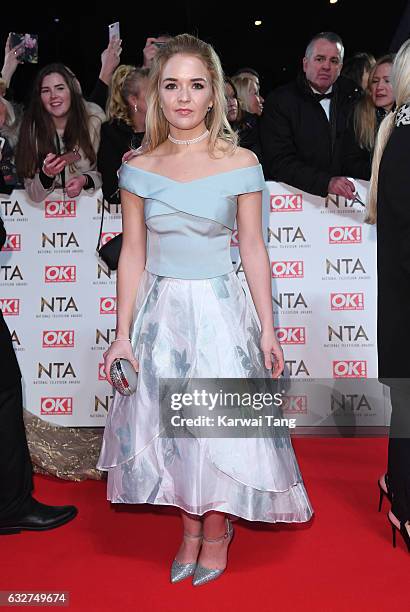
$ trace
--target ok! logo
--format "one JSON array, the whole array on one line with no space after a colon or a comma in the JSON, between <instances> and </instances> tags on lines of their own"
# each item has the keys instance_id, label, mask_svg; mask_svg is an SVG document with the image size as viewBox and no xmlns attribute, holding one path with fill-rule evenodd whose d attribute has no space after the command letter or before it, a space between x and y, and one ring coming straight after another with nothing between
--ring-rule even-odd
<instances>
[{"instance_id":1,"label":"ok! logo","mask_svg":"<svg viewBox=\"0 0 410 612\"><path fill-rule=\"evenodd\" d=\"M59 266L45 266L45 282L48 283L73 282L76 282L76 265L61 265Z\"/></svg>"},{"instance_id":2,"label":"ok! logo","mask_svg":"<svg viewBox=\"0 0 410 612\"><path fill-rule=\"evenodd\" d=\"M339 361L333 361L333 378L367 378L367 362L363 360L341 360Z\"/></svg>"},{"instance_id":3,"label":"ok! logo","mask_svg":"<svg viewBox=\"0 0 410 612\"><path fill-rule=\"evenodd\" d=\"M362 228L359 226L334 226L329 228L329 244L360 244L362 241Z\"/></svg>"},{"instance_id":4,"label":"ok! logo","mask_svg":"<svg viewBox=\"0 0 410 612\"><path fill-rule=\"evenodd\" d=\"M43 415L72 415L73 409L73 397L41 397L40 413Z\"/></svg>"},{"instance_id":5,"label":"ok! logo","mask_svg":"<svg viewBox=\"0 0 410 612\"><path fill-rule=\"evenodd\" d=\"M289 344L293 345L306 343L306 332L305 327L275 327L275 333L278 340L280 344Z\"/></svg>"},{"instance_id":6,"label":"ok! logo","mask_svg":"<svg viewBox=\"0 0 410 612\"><path fill-rule=\"evenodd\" d=\"M76 217L76 200L45 200L45 218L72 218Z\"/></svg>"},{"instance_id":7,"label":"ok! logo","mask_svg":"<svg viewBox=\"0 0 410 612\"><path fill-rule=\"evenodd\" d=\"M273 278L304 278L304 261L276 261L271 263L271 273Z\"/></svg>"},{"instance_id":8,"label":"ok! logo","mask_svg":"<svg viewBox=\"0 0 410 612\"><path fill-rule=\"evenodd\" d=\"M330 298L331 310L343 311L344 310L364 310L364 292L340 292L338 293L331 293Z\"/></svg>"},{"instance_id":9,"label":"ok! logo","mask_svg":"<svg viewBox=\"0 0 410 612\"><path fill-rule=\"evenodd\" d=\"M21 249L21 234L8 234L6 238L6 240L2 249L1 250L6 252L15 251L20 251Z\"/></svg>"},{"instance_id":10,"label":"ok! logo","mask_svg":"<svg viewBox=\"0 0 410 612\"><path fill-rule=\"evenodd\" d=\"M0 310L4 316L18 316L20 312L20 300L16 298L2 298L0 301Z\"/></svg>"},{"instance_id":11,"label":"ok! logo","mask_svg":"<svg viewBox=\"0 0 410 612\"><path fill-rule=\"evenodd\" d=\"M43 348L74 348L74 330L44 330L43 333L43 337L42 344Z\"/></svg>"},{"instance_id":12,"label":"ok! logo","mask_svg":"<svg viewBox=\"0 0 410 612\"><path fill-rule=\"evenodd\" d=\"M104 297L100 298L100 314L116 314L117 311L116 306L116 298L114 297Z\"/></svg>"},{"instance_id":13,"label":"ok! logo","mask_svg":"<svg viewBox=\"0 0 410 612\"><path fill-rule=\"evenodd\" d=\"M271 212L302 212L303 208L303 201L302 194L280 194L276 195L270 195L270 208Z\"/></svg>"}]
</instances>

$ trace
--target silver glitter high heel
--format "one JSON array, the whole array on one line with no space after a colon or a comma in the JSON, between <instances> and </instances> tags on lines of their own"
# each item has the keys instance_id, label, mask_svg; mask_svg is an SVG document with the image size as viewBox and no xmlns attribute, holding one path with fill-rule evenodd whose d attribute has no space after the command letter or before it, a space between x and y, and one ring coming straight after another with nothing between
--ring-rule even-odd
<instances>
[{"instance_id":1,"label":"silver glitter high heel","mask_svg":"<svg viewBox=\"0 0 410 612\"><path fill-rule=\"evenodd\" d=\"M171 583L175 583L185 579L186 578L193 575L195 571L197 563L196 562L186 563L182 563L174 559L173 564L172 562L170 577ZM194 539L203 537L203 534L194 535L184 532L184 537L192 538Z\"/></svg>"},{"instance_id":2,"label":"silver glitter high heel","mask_svg":"<svg viewBox=\"0 0 410 612\"><path fill-rule=\"evenodd\" d=\"M197 563L192 583L195 587L206 583L219 577L224 572L226 568L222 569L214 568L207 568ZM229 538L228 545L228 549L232 540L234 532L232 524L230 520L226 518L227 529L224 535L218 538L210 539L203 537L204 541L212 543L213 542L220 542L225 539Z\"/></svg>"}]
</instances>

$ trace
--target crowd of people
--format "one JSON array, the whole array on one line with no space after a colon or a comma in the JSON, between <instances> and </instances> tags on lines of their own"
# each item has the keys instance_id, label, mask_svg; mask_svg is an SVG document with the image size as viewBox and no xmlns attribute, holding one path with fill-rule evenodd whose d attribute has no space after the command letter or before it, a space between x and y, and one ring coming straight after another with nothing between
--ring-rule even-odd
<instances>
[{"instance_id":1,"label":"crowd of people","mask_svg":"<svg viewBox=\"0 0 410 612\"><path fill-rule=\"evenodd\" d=\"M360 52L345 60L342 40L334 33L321 33L309 43L303 62L302 69L295 82L275 89L264 99L261 94L259 76L256 70L245 66L224 80L228 122L238 135L241 146L254 152L262 164L266 179L281 181L316 195L336 194L353 198L354 186L350 178L370 179L371 159L378 127L383 117L395 107L390 77L394 55L386 55L376 60L371 54ZM0 81L0 134L2 141L0 176L0 192L8 193L17 188L26 188L33 201L40 201L51 189L63 186L71 198L81 193L90 194L102 186L104 197L111 202L118 201L117 172L123 155L130 149L139 147L144 137L146 108L145 97L151 64L158 50L171 36L148 37L143 53L143 66L120 65L121 41L114 37L101 55L101 70L91 94L85 98L78 80L67 65L51 64L40 71L34 84L28 107L24 110L13 102L10 86L13 75L19 64L21 45L11 49L10 37L7 41ZM72 149L78 151L79 159L71 163L59 157ZM333 57L325 55L333 49Z\"/></svg>"},{"instance_id":2,"label":"crowd of people","mask_svg":"<svg viewBox=\"0 0 410 612\"><path fill-rule=\"evenodd\" d=\"M101 186L106 200L123 205L123 241L117 277L118 308L116 338L104 356L107 374L114 359L124 357L141 369L141 385L132 399L115 395L107 422L99 467L108 471L109 499L125 503L170 503L182 509L183 541L171 567L172 583L192 576L196 586L220 577L226 566L227 550L233 535L232 517L266 521L307 522L313 513L289 438L229 440L228 449L203 439L154 442L158 412L151 409L154 378L181 374L181 359L193 378L245 377L278 377L283 369L283 355L273 330L270 269L260 225L263 179L281 181L321 197L332 193L352 200L355 196L354 178L371 179L368 223L378 222L379 315L378 320L379 376L390 386L393 412L387 471L379 480L380 492L392 502L389 515L394 537L398 529L410 551L410 476L407 337L410 333L404 308L409 291L410 249L409 184L407 174L410 122L410 42L403 44L396 58L387 54L377 60L365 53L354 55L342 75L345 48L338 34L323 31L309 40L297 80L275 89L263 100L257 71L245 67L225 78L219 59L211 46L189 35L147 38L143 66L120 65L121 41L113 38L101 57L101 70L92 93L87 100L75 75L66 65L55 63L43 68L36 78L28 107L21 111L8 96L11 78L19 63L20 46L12 48L7 40L1 85L0 110L1 159L0 194L23 186L34 202L41 202L54 188L63 188L69 197L91 194ZM0 492L0 532L57 527L75 517L76 508L44 506L31 498L31 473L21 417L16 421L21 398L18 365L12 353L10 336L0 317L1 344L10 348L0 353L11 372L9 385L0 391L3 412L8 405L9 428L20 445L20 458L10 463L10 441L0 444L0 470L6 470L13 485ZM261 329L249 308L230 261L227 237L234 225L232 198L237 202L236 222L241 236L241 258ZM193 244L200 255L196 264L189 255ZM258 456L254 470L246 458ZM205 196L200 186L205 179L209 188ZM126 445L118 432L129 431ZM0 244L6 235L0 223ZM138 318L132 319L136 301ZM244 355L239 364L238 346Z\"/></svg>"}]
</instances>

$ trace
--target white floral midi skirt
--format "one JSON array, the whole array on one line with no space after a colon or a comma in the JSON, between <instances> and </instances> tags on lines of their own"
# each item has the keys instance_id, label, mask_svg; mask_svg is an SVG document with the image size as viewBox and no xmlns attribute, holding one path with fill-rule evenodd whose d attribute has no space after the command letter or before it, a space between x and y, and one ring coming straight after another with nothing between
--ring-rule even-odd
<instances>
[{"instance_id":1,"label":"white floral midi skirt","mask_svg":"<svg viewBox=\"0 0 410 612\"><path fill-rule=\"evenodd\" d=\"M212 510L254 521L277 522L304 522L309 520L313 512L303 482L289 436L236 438L161 437L158 398L159 378L267 378L270 372L265 369L259 343L260 329L251 305L235 272L210 279L188 280L157 276L145 270L139 286L131 335L133 350L139 363L138 389L132 396L126 397L115 392L108 416L98 468L108 471L107 498L114 503L144 503L176 506L192 514L201 515Z\"/></svg>"}]
</instances>

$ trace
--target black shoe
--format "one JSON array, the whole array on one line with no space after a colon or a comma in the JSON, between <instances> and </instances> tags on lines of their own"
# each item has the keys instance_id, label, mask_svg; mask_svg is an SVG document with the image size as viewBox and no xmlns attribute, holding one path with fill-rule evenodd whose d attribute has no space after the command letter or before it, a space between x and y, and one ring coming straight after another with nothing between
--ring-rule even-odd
<instances>
[{"instance_id":1,"label":"black shoe","mask_svg":"<svg viewBox=\"0 0 410 612\"><path fill-rule=\"evenodd\" d=\"M43 504L32 498L28 508L24 513L0 522L0 535L6 535L18 533L22 531L43 531L59 527L74 519L78 512L76 507L71 505L61 506L52 506Z\"/></svg>"},{"instance_id":2,"label":"black shoe","mask_svg":"<svg viewBox=\"0 0 410 612\"><path fill-rule=\"evenodd\" d=\"M393 514L390 510L387 516L392 528L392 543L394 548L396 548L396 529L402 537L405 544L406 544L408 552L410 553L410 536L408 532L404 523L399 521ZM396 522L398 522L400 526L398 528L395 523L392 519L393 516Z\"/></svg>"},{"instance_id":3,"label":"black shoe","mask_svg":"<svg viewBox=\"0 0 410 612\"><path fill-rule=\"evenodd\" d=\"M390 490L388 477L387 473L385 474L379 478L378 483L379 490L380 494L379 499L379 505L378 509L379 513L381 511L384 497L385 495L391 504L392 502L392 495ZM383 484L383 480L384 478L384 482ZM384 487L383 485L385 485L385 489Z\"/></svg>"}]
</instances>

